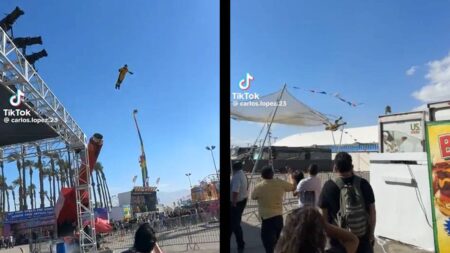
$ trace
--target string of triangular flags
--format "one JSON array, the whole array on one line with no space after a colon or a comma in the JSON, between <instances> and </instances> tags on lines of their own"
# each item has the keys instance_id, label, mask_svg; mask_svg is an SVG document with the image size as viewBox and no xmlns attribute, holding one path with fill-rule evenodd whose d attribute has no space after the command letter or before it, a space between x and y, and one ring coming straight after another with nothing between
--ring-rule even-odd
<instances>
[{"instance_id":1,"label":"string of triangular flags","mask_svg":"<svg viewBox=\"0 0 450 253\"><path fill-rule=\"evenodd\" d=\"M350 100L345 99L338 93L333 93L321 90L306 89L298 87L299 86L291 86L295 89L304 91L316 94L319 94L331 96L349 105L349 106L356 107L362 105L363 105L363 103L348 101Z\"/></svg>"}]
</instances>

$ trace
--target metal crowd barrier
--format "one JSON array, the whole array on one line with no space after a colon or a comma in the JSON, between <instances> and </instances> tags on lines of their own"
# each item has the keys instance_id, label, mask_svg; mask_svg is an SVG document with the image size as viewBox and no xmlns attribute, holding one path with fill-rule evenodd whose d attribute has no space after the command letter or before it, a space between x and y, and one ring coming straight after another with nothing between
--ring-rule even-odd
<instances>
[{"instance_id":1,"label":"metal crowd barrier","mask_svg":"<svg viewBox=\"0 0 450 253\"><path fill-rule=\"evenodd\" d=\"M206 213L197 213L199 214L187 215L159 220L155 220L150 222L156 233L157 241L158 245L164 250L164 247L173 246L186 246L186 249L200 249L200 244L211 243L220 243L220 223L216 214ZM102 247L106 247L114 251L124 250L125 251L133 246L135 232L139 225L137 225L127 231L121 230L120 229L103 238L101 245Z\"/></svg>"}]
</instances>

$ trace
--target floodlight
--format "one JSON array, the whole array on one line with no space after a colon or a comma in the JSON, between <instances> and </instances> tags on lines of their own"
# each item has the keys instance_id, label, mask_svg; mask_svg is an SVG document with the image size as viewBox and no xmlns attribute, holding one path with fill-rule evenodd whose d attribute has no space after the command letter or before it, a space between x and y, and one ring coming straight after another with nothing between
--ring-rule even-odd
<instances>
[{"instance_id":1,"label":"floodlight","mask_svg":"<svg viewBox=\"0 0 450 253\"><path fill-rule=\"evenodd\" d=\"M41 50L40 52L34 53L30 55L25 56L25 57L30 64L33 65L34 65L35 62L41 58L45 57L49 56L48 55L45 49Z\"/></svg>"},{"instance_id":2,"label":"floodlight","mask_svg":"<svg viewBox=\"0 0 450 253\"><path fill-rule=\"evenodd\" d=\"M7 31L11 29L12 27L12 26L19 17L25 13L18 7L16 7L13 11L0 21L0 26L3 30Z\"/></svg>"}]
</instances>

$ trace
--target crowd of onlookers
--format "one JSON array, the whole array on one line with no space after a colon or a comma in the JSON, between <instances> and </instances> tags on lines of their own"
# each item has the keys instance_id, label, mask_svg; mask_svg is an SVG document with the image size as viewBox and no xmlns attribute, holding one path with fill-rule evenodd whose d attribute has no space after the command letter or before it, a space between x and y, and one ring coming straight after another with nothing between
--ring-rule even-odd
<instances>
[{"instance_id":1,"label":"crowd of onlookers","mask_svg":"<svg viewBox=\"0 0 450 253\"><path fill-rule=\"evenodd\" d=\"M233 164L233 175L231 181L231 230L229 236L235 235L239 253L246 251L243 232L240 223L249 197L258 202L258 211L261 222L261 240L266 253L288 253L292 252L335 253L373 253L373 247L375 242L374 231L376 222L375 201L373 190L368 181L354 174L351 156L345 152L341 152L335 155L333 169L337 177L327 181L322 185L321 179L317 176L319 169L317 165L310 165L308 169L308 176L306 177L300 172L288 168L288 182L274 177L274 169L268 166L264 167L261 172L262 179L249 193L247 177L242 170L242 163L238 162ZM298 198L298 207L289 213L284 221L283 214L283 199L286 192L293 192ZM325 248L329 240L329 248Z\"/></svg>"},{"instance_id":2,"label":"crowd of onlookers","mask_svg":"<svg viewBox=\"0 0 450 253\"><path fill-rule=\"evenodd\" d=\"M0 249L6 248L5 249L11 248L15 246L15 238L11 235L12 236L3 237L5 236L0 236Z\"/></svg>"}]
</instances>

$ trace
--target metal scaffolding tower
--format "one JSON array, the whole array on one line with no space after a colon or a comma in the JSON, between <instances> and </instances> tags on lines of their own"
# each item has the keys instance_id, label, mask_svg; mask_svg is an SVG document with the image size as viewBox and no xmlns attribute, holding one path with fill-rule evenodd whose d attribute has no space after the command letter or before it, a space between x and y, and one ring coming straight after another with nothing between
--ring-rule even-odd
<instances>
[{"instance_id":1,"label":"metal scaffolding tower","mask_svg":"<svg viewBox=\"0 0 450 253\"><path fill-rule=\"evenodd\" d=\"M87 156L87 140L86 136L76 122L49 88L29 62L25 58L21 51L15 46L12 40L3 29L0 28L0 83L13 94L18 90L24 93L26 107L42 119L52 118L57 120L47 121L44 123L50 127L58 134L57 138L43 140L0 147L3 152L3 158L7 157L9 153L15 152L24 146L28 146L30 149L38 145L43 145L44 150L56 149L60 150L68 148L76 153L74 161L75 166L75 182L77 214L78 227L80 238L81 252L97 252L96 244L94 216L90 195L90 176L88 176L86 182L78 182L79 170L84 163L89 172ZM92 224L92 229L86 229L88 224Z\"/></svg>"}]
</instances>

